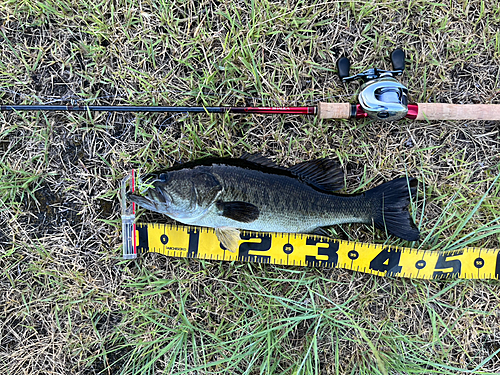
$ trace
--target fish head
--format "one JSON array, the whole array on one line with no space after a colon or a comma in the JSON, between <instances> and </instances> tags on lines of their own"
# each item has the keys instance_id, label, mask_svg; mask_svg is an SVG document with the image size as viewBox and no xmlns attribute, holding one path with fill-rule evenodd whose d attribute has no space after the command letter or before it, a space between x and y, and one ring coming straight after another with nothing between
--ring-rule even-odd
<instances>
[{"instance_id":1,"label":"fish head","mask_svg":"<svg viewBox=\"0 0 500 375\"><path fill-rule=\"evenodd\" d=\"M221 188L219 183L213 175L199 171L188 170L173 171L159 174L153 179L148 182L149 188L144 192L143 196L132 194L127 195L129 199L144 208L161 213L178 220L195 218L200 216L209 209L211 205L215 203L215 199Z\"/></svg>"}]
</instances>

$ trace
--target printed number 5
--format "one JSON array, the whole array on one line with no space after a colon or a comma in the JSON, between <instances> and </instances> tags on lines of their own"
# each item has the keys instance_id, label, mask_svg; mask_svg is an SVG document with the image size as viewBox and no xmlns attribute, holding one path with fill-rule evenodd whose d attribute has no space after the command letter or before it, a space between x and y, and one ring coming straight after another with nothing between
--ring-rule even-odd
<instances>
[{"instance_id":1,"label":"printed number 5","mask_svg":"<svg viewBox=\"0 0 500 375\"><path fill-rule=\"evenodd\" d=\"M461 255L463 254L463 250L461 251L447 254L445 253L439 255L435 268L436 270L451 269L453 270L449 271L435 271L433 274L433 278L453 277L458 276L461 272L461 261L457 259L453 260L449 260L446 258Z\"/></svg>"}]
</instances>

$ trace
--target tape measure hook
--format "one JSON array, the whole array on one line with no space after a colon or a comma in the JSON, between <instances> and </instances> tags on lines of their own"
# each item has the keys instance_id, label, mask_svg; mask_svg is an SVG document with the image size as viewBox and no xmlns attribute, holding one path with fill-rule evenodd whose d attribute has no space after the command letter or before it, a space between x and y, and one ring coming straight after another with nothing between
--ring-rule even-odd
<instances>
[{"instance_id":1,"label":"tape measure hook","mask_svg":"<svg viewBox=\"0 0 500 375\"><path fill-rule=\"evenodd\" d=\"M133 170L121 181L121 209L122 227L123 249L123 259L136 259L137 255L135 213L135 203L129 203L127 199L127 192L135 192L135 171Z\"/></svg>"}]
</instances>

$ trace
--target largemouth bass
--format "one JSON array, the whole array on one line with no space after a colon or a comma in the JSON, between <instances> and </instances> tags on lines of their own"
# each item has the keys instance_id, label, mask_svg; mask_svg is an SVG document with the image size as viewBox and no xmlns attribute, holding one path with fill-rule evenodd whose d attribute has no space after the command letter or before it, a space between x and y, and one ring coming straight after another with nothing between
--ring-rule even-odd
<instances>
[{"instance_id":1,"label":"largemouth bass","mask_svg":"<svg viewBox=\"0 0 500 375\"><path fill-rule=\"evenodd\" d=\"M333 192L343 188L343 173L338 164L330 159L319 159L300 163L288 168L281 167L259 154L246 154L239 159L225 158L208 158L178 165L164 171L149 175L145 181L150 184L143 196L129 194L127 198L144 208L164 214L181 223L215 228L219 240L226 249L235 252L240 238L239 229L257 231L297 233L310 233L324 227L345 223L359 223L372 224L376 227L405 240L414 241L419 240L419 232L407 210L411 197L416 195L417 179L404 177L390 181L359 194L351 195L340 195Z\"/></svg>"}]
</instances>

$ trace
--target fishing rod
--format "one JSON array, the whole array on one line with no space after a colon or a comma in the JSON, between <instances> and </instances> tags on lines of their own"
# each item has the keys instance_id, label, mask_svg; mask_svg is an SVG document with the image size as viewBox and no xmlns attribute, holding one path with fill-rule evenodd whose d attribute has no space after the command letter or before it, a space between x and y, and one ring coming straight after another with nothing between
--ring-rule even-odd
<instances>
[{"instance_id":1,"label":"fishing rod","mask_svg":"<svg viewBox=\"0 0 500 375\"><path fill-rule=\"evenodd\" d=\"M408 104L408 89L395 78L403 74L405 67L405 54L403 50L397 49L391 53L391 61L393 70L383 70L376 68L371 68L350 77L350 61L344 56L337 61L338 75L344 83L359 80L363 81L358 98L359 104L343 103L329 103L321 102L316 106L292 107L242 107L220 106L215 107L195 106L114 106L64 105L0 105L0 111L31 111L108 112L151 112L208 113L286 114L316 116L321 119L354 119L369 118L381 121L395 121L404 118L419 120L500 120L500 104L462 104L426 103Z\"/></svg>"}]
</instances>

